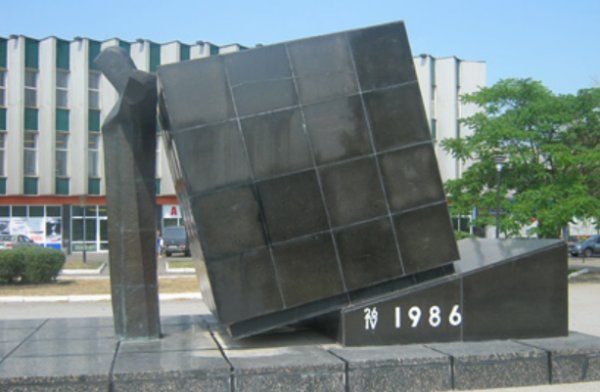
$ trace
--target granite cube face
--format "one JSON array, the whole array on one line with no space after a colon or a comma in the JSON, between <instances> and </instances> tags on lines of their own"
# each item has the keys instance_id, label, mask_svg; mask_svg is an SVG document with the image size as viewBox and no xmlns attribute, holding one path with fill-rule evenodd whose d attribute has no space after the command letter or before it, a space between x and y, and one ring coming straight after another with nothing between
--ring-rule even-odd
<instances>
[{"instance_id":1,"label":"granite cube face","mask_svg":"<svg viewBox=\"0 0 600 392\"><path fill-rule=\"evenodd\" d=\"M430 136L426 117L422 103L418 84L415 82L407 85L384 90L377 90L364 94L364 99L372 129L375 146L378 151L387 150L430 140Z\"/></svg>"},{"instance_id":2,"label":"granite cube face","mask_svg":"<svg viewBox=\"0 0 600 392\"><path fill-rule=\"evenodd\" d=\"M393 212L398 212L425 204L438 202L446 200L442 185L433 148L430 144L425 144L384 154L381 159L382 171L391 208Z\"/></svg>"},{"instance_id":3,"label":"granite cube face","mask_svg":"<svg viewBox=\"0 0 600 392\"><path fill-rule=\"evenodd\" d=\"M328 229L326 214L320 192L316 174L314 170L304 172L258 183L259 192L265 212L267 224L272 242L289 240L295 237L316 233Z\"/></svg>"},{"instance_id":4,"label":"granite cube face","mask_svg":"<svg viewBox=\"0 0 600 392\"><path fill-rule=\"evenodd\" d=\"M230 323L256 315L275 311L283 308L282 300L277 284L274 267L267 248L261 249L221 260L214 261L209 269L210 277L213 284L213 291L217 302L217 306L220 311L219 316L224 323Z\"/></svg>"},{"instance_id":5,"label":"granite cube face","mask_svg":"<svg viewBox=\"0 0 600 392\"><path fill-rule=\"evenodd\" d=\"M302 116L299 109L292 109L242 120L241 125L247 145L249 157L255 177L259 179L262 178L275 176L312 167L312 161L307 140L302 127Z\"/></svg>"},{"instance_id":6,"label":"granite cube face","mask_svg":"<svg viewBox=\"0 0 600 392\"><path fill-rule=\"evenodd\" d=\"M189 195L194 195L227 185L247 182L251 176L250 170L244 149L242 137L238 130L235 122L230 121L223 123L193 129L179 133L173 135L184 179L187 183Z\"/></svg>"},{"instance_id":7,"label":"granite cube face","mask_svg":"<svg viewBox=\"0 0 600 392\"><path fill-rule=\"evenodd\" d=\"M162 97L163 110L160 114L168 120L169 125L173 131L219 122L234 117L235 113L231 94L226 82L226 74L223 65L222 58L216 57L200 62L185 62L172 67L162 67L157 71L159 80L163 87L162 92Z\"/></svg>"},{"instance_id":8,"label":"granite cube face","mask_svg":"<svg viewBox=\"0 0 600 392\"><path fill-rule=\"evenodd\" d=\"M353 69L352 58L345 36L337 34L314 39L295 42L289 45L290 58L297 80L300 101L304 104L319 102L338 97L342 97L358 92L357 80Z\"/></svg>"},{"instance_id":9,"label":"granite cube face","mask_svg":"<svg viewBox=\"0 0 600 392\"><path fill-rule=\"evenodd\" d=\"M248 249L262 247L266 245L262 220L260 214L260 210L256 195L251 187L245 187L229 189L191 199L191 206L198 229L204 254L208 261L213 258L236 254Z\"/></svg>"},{"instance_id":10,"label":"granite cube face","mask_svg":"<svg viewBox=\"0 0 600 392\"><path fill-rule=\"evenodd\" d=\"M375 160L370 157L333 166L329 166L321 170L322 180L326 203L331 215L332 226L341 226L370 219L387 214L385 200L377 172Z\"/></svg>"},{"instance_id":11,"label":"granite cube face","mask_svg":"<svg viewBox=\"0 0 600 392\"><path fill-rule=\"evenodd\" d=\"M388 217L379 220L343 229L336 233L336 239L338 246L346 283L349 289L355 289L378 283L403 274L402 264L396 248L394 235Z\"/></svg>"},{"instance_id":12,"label":"granite cube face","mask_svg":"<svg viewBox=\"0 0 600 392\"><path fill-rule=\"evenodd\" d=\"M416 80L416 76L412 57L405 29L403 23L393 23L387 25L350 32L349 39L354 56L358 76L363 90L368 90L405 83Z\"/></svg>"},{"instance_id":13,"label":"granite cube face","mask_svg":"<svg viewBox=\"0 0 600 392\"><path fill-rule=\"evenodd\" d=\"M368 154L372 152L369 142L368 130L360 97L352 96L303 107L307 129L313 145L315 159L318 164L324 164Z\"/></svg>"},{"instance_id":14,"label":"granite cube face","mask_svg":"<svg viewBox=\"0 0 600 392\"><path fill-rule=\"evenodd\" d=\"M434 206L417 209L394 217L394 223L406 274L411 274L421 271L425 271L458 259L459 257L446 204L439 204Z\"/></svg>"},{"instance_id":15,"label":"granite cube face","mask_svg":"<svg viewBox=\"0 0 600 392\"><path fill-rule=\"evenodd\" d=\"M273 250L276 266L281 279L283 295L288 306L297 305L343 293L344 290L332 240L330 234L323 234L296 241L274 246Z\"/></svg>"},{"instance_id":16,"label":"granite cube face","mask_svg":"<svg viewBox=\"0 0 600 392\"><path fill-rule=\"evenodd\" d=\"M457 258L457 250L403 22L260 47L226 55L159 67L159 109L170 147L167 151L193 249L202 249L204 259L197 270L207 272L199 281L211 310L225 322L234 336L240 337L340 309L352 295L360 293L362 298L391 291L398 280L417 281L409 275L444 265ZM242 276L255 276L255 285L241 280Z\"/></svg>"}]
</instances>

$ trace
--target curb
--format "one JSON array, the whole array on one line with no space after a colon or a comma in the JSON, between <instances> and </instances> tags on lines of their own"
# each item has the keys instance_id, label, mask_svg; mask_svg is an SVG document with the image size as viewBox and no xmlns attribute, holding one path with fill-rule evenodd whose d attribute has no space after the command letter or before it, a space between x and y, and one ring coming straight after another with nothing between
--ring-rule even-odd
<instances>
[{"instance_id":1,"label":"curb","mask_svg":"<svg viewBox=\"0 0 600 392\"><path fill-rule=\"evenodd\" d=\"M195 268L170 268L168 260L165 264L165 268L167 273L182 274L193 274L197 271L196 270Z\"/></svg>"},{"instance_id":2,"label":"curb","mask_svg":"<svg viewBox=\"0 0 600 392\"><path fill-rule=\"evenodd\" d=\"M111 301L111 294L100 294L98 295L73 295L51 296L0 296L0 303L41 303L64 302L86 302ZM164 294L159 294L159 300L165 301L187 299L202 299L201 293L166 293Z\"/></svg>"},{"instance_id":3,"label":"curb","mask_svg":"<svg viewBox=\"0 0 600 392\"><path fill-rule=\"evenodd\" d=\"M96 269L62 269L59 275L97 275L101 274L104 269L107 265L107 262L103 262L100 267Z\"/></svg>"}]
</instances>

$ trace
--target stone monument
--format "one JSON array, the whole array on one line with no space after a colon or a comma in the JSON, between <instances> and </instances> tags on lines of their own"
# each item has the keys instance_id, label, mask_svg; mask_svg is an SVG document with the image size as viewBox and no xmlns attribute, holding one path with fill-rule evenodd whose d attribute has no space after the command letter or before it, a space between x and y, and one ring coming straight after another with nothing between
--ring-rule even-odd
<instances>
[{"instance_id":1,"label":"stone monument","mask_svg":"<svg viewBox=\"0 0 600 392\"><path fill-rule=\"evenodd\" d=\"M156 256L156 225L153 213L155 206L156 114L156 77L152 74L137 70L129 56L120 48L105 49L95 61L99 68L119 93L118 101L105 120L102 127L105 156L110 275L114 322L117 336L124 339L155 338L160 337Z\"/></svg>"},{"instance_id":2,"label":"stone monument","mask_svg":"<svg viewBox=\"0 0 600 392\"><path fill-rule=\"evenodd\" d=\"M310 323L334 334L344 345L364 345L563 336L567 334L566 246L561 241L525 241L455 240L404 24L399 22L266 46L235 53L162 66L157 71L159 117L193 255L204 301L234 338L243 338L291 324ZM116 54L101 55L98 62L122 95L117 108L124 116L105 125L109 163L109 188L123 185L114 177L129 181L131 208L118 214L136 214L136 228L131 233L138 252L134 276L145 279L124 283L143 291L155 286L154 254L141 245L155 229L141 214L150 199L154 147L153 141L154 95L152 76L133 71L129 63L107 60ZM109 135L114 128L133 132L140 140L131 137L118 146L130 146L119 154L116 139L111 148ZM116 175L123 168L140 167L131 174L140 176L133 182L126 172ZM124 312L137 321L137 308ZM144 308L143 321L151 320L149 308ZM111 252L121 249L110 240Z\"/></svg>"}]
</instances>

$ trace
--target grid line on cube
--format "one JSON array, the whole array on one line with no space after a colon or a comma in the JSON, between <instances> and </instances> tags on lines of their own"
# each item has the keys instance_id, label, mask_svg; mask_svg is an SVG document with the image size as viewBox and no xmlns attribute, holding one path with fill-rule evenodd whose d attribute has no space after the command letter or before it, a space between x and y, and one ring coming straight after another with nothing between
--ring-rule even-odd
<instances>
[{"instance_id":1,"label":"grid line on cube","mask_svg":"<svg viewBox=\"0 0 600 392\"><path fill-rule=\"evenodd\" d=\"M341 231L377 221L389 217L387 213L385 214L339 226L335 226L330 229L321 230L279 241L272 241L271 246L280 246L306 239L311 237L318 236L331 232L336 233ZM410 208L397 212L392 213L392 217L400 216L406 213L437 206L445 204L447 200L440 200L435 202L425 204ZM208 260L215 261L230 257L232 255L222 255L208 258ZM263 248L264 246L255 247L246 249L245 252L251 252Z\"/></svg>"},{"instance_id":2,"label":"grid line on cube","mask_svg":"<svg viewBox=\"0 0 600 392\"><path fill-rule=\"evenodd\" d=\"M432 145L431 140L426 140L400 146L396 146L376 153L366 154L322 164L315 166L317 170L333 167L350 163L363 159L377 159L378 157L383 155L426 145ZM271 176L267 176L256 182L263 182L278 179L292 175L301 173L306 171L311 168L305 168ZM231 187L232 184L211 188L210 190L188 194L191 198L199 196L203 196L218 192ZM239 186L252 184L251 180L247 182L241 182L233 185Z\"/></svg>"},{"instance_id":3,"label":"grid line on cube","mask_svg":"<svg viewBox=\"0 0 600 392\"><path fill-rule=\"evenodd\" d=\"M306 138L311 158L313 169L315 172L320 195L321 201L324 207L327 224L330 237L333 244L338 270L344 292L349 303L350 302L350 298L344 275L338 247L335 237L332 231L331 217L326 202L321 177L317 166L314 148L311 140L306 128L306 120L302 103L299 102L300 111L302 122L302 126L304 137ZM288 44L284 44L285 51L292 74L294 88L297 96L299 93L295 74L295 70L291 60Z\"/></svg>"},{"instance_id":4,"label":"grid line on cube","mask_svg":"<svg viewBox=\"0 0 600 392\"><path fill-rule=\"evenodd\" d=\"M344 33L343 36L348 50L350 54L351 64L352 65L358 88L362 109L365 114L364 118L366 123L369 139L370 146L375 154L376 155L377 151L375 145L372 127L367 110L359 77L358 76L354 54L348 38L348 33ZM391 211L388 194L383 180L380 162L378 157L375 156L375 162L380 186L383 194L389 220L399 261L402 269L402 274L405 275L406 271L404 264L402 255Z\"/></svg>"},{"instance_id":5,"label":"grid line on cube","mask_svg":"<svg viewBox=\"0 0 600 392\"><path fill-rule=\"evenodd\" d=\"M251 186L255 193L259 207L259 211L261 219L261 226L265 234L267 248L269 252L269 256L274 272L274 274L283 309L287 308L281 285L281 282L273 254L269 232L266 226L266 220L260 194L256 182L249 157L248 150L244 134L241 125L241 120L238 115L236 99L233 95L233 90L230 82L228 68L224 63L223 65L227 86L232 96L233 107L236 118L237 128L242 140L243 147L250 170L250 178L252 182Z\"/></svg>"},{"instance_id":6,"label":"grid line on cube","mask_svg":"<svg viewBox=\"0 0 600 392\"><path fill-rule=\"evenodd\" d=\"M236 117L209 123L206 123L199 126L195 125L177 129L178 130L172 129L168 131L174 135L194 129L201 129L205 127L212 126L237 119L243 120L254 117L272 114L288 110L298 109L302 106L309 106L327 103L344 98L358 97L362 95L374 92L385 91L393 89L412 85L418 83L417 79L405 82L399 83L383 87L361 90L359 92L342 96L336 96L317 101L312 102L308 105L298 104L291 105L270 110L262 111L250 114L242 115L236 115ZM291 80L296 80L293 76L292 78L285 78Z\"/></svg>"},{"instance_id":7,"label":"grid line on cube","mask_svg":"<svg viewBox=\"0 0 600 392\"><path fill-rule=\"evenodd\" d=\"M242 86L252 84L257 82L253 80L251 81L247 81L234 84L231 84L231 88L234 89L234 88ZM287 77L273 78L267 79L264 81L274 81L291 80L294 78L290 76L291 77ZM250 115L245 115L248 116L253 116L254 114ZM275 109L273 110L277 110L279 109ZM246 116L242 116L240 117L244 117Z\"/></svg>"}]
</instances>

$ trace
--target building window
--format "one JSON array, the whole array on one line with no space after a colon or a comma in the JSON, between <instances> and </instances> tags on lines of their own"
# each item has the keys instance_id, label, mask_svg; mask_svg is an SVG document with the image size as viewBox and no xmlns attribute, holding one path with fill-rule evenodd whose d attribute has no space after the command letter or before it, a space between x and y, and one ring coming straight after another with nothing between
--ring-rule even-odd
<instances>
[{"instance_id":1,"label":"building window","mask_svg":"<svg viewBox=\"0 0 600 392\"><path fill-rule=\"evenodd\" d=\"M96 132L90 132L88 139L88 194L95 195L100 195L100 185L99 158L99 154L100 134Z\"/></svg>"},{"instance_id":2,"label":"building window","mask_svg":"<svg viewBox=\"0 0 600 392\"><path fill-rule=\"evenodd\" d=\"M0 107L4 108L5 106L6 108L6 70L2 69L0 69Z\"/></svg>"},{"instance_id":3,"label":"building window","mask_svg":"<svg viewBox=\"0 0 600 392\"><path fill-rule=\"evenodd\" d=\"M88 60L89 68L92 69L96 70L97 68L94 62L94 61L99 54L101 50L101 43L97 41L95 41L89 40L89 47Z\"/></svg>"},{"instance_id":4,"label":"building window","mask_svg":"<svg viewBox=\"0 0 600 392\"><path fill-rule=\"evenodd\" d=\"M180 61L185 61L190 59L190 46L188 45L181 44L180 47Z\"/></svg>"},{"instance_id":5,"label":"building window","mask_svg":"<svg viewBox=\"0 0 600 392\"><path fill-rule=\"evenodd\" d=\"M38 193L37 188L38 183L37 180L39 180L35 177L24 177L24 194L27 195L35 195Z\"/></svg>"},{"instance_id":6,"label":"building window","mask_svg":"<svg viewBox=\"0 0 600 392\"><path fill-rule=\"evenodd\" d=\"M38 113L37 109L33 108L25 108L24 115L25 113L24 126L25 130L31 130L36 131L38 128Z\"/></svg>"},{"instance_id":7,"label":"building window","mask_svg":"<svg viewBox=\"0 0 600 392\"><path fill-rule=\"evenodd\" d=\"M471 222L471 217L469 216L462 215L460 216L454 216L451 218L453 227L454 230L457 231L470 234L471 232L472 227Z\"/></svg>"},{"instance_id":8,"label":"building window","mask_svg":"<svg viewBox=\"0 0 600 392\"><path fill-rule=\"evenodd\" d=\"M76 206L71 206L72 218L71 224L72 230L71 235L72 251L81 251L85 248L88 251L108 250L107 219L105 206L88 206L84 207Z\"/></svg>"},{"instance_id":9,"label":"building window","mask_svg":"<svg viewBox=\"0 0 600 392\"><path fill-rule=\"evenodd\" d=\"M56 139L55 143L56 149L55 148L56 157L56 177L68 177L68 142L69 134L64 132L56 132Z\"/></svg>"},{"instance_id":10,"label":"building window","mask_svg":"<svg viewBox=\"0 0 600 392\"><path fill-rule=\"evenodd\" d=\"M37 176L37 141L38 133L34 132L26 131L24 134L24 176Z\"/></svg>"},{"instance_id":11,"label":"building window","mask_svg":"<svg viewBox=\"0 0 600 392\"><path fill-rule=\"evenodd\" d=\"M89 110L88 113L88 130L94 132L99 132L100 130L100 111L98 110Z\"/></svg>"},{"instance_id":12,"label":"building window","mask_svg":"<svg viewBox=\"0 0 600 392\"><path fill-rule=\"evenodd\" d=\"M3 38L0 38L0 67L5 68L6 68L7 64L7 40Z\"/></svg>"},{"instance_id":13,"label":"building window","mask_svg":"<svg viewBox=\"0 0 600 392\"><path fill-rule=\"evenodd\" d=\"M149 70L154 73L160 64L161 60L160 45L154 43L150 43L150 59Z\"/></svg>"},{"instance_id":14,"label":"building window","mask_svg":"<svg viewBox=\"0 0 600 392\"><path fill-rule=\"evenodd\" d=\"M91 178L99 178L99 140L100 138L99 133L94 132L89 134L88 143L88 176Z\"/></svg>"},{"instance_id":15,"label":"building window","mask_svg":"<svg viewBox=\"0 0 600 392\"><path fill-rule=\"evenodd\" d=\"M5 167L5 154L6 132L0 132L0 177L4 177L6 176Z\"/></svg>"},{"instance_id":16,"label":"building window","mask_svg":"<svg viewBox=\"0 0 600 392\"><path fill-rule=\"evenodd\" d=\"M157 135L156 146L156 156L155 165L156 163L155 169L155 173L156 179L160 184L160 173L161 175L160 167L161 159L160 161L161 151L160 135ZM157 187L157 194L161 193L160 192L160 187Z\"/></svg>"},{"instance_id":17,"label":"building window","mask_svg":"<svg viewBox=\"0 0 600 392\"><path fill-rule=\"evenodd\" d=\"M99 90L100 80L100 73L96 71L90 71L88 81L88 101L89 109L96 110L100 110Z\"/></svg>"},{"instance_id":18,"label":"building window","mask_svg":"<svg viewBox=\"0 0 600 392\"><path fill-rule=\"evenodd\" d=\"M37 108L37 92L38 78L38 74L37 70L27 69L25 72L25 107Z\"/></svg>"},{"instance_id":19,"label":"building window","mask_svg":"<svg viewBox=\"0 0 600 392\"><path fill-rule=\"evenodd\" d=\"M6 130L6 107L7 103L6 96L6 79L7 73L5 69L0 68L0 131Z\"/></svg>"},{"instance_id":20,"label":"building window","mask_svg":"<svg viewBox=\"0 0 600 392\"><path fill-rule=\"evenodd\" d=\"M99 195L100 193L100 179L98 178L88 178L88 194L93 195Z\"/></svg>"},{"instance_id":21,"label":"building window","mask_svg":"<svg viewBox=\"0 0 600 392\"><path fill-rule=\"evenodd\" d=\"M57 177L55 181L56 194L61 195L69 195L69 178L59 178Z\"/></svg>"},{"instance_id":22,"label":"building window","mask_svg":"<svg viewBox=\"0 0 600 392\"><path fill-rule=\"evenodd\" d=\"M70 75L68 71L62 70L57 70L56 77L56 106L59 108L68 108L68 95L69 81Z\"/></svg>"},{"instance_id":23,"label":"building window","mask_svg":"<svg viewBox=\"0 0 600 392\"><path fill-rule=\"evenodd\" d=\"M119 47L120 47L128 54L130 54L130 43L129 43L125 41L119 41Z\"/></svg>"},{"instance_id":24,"label":"building window","mask_svg":"<svg viewBox=\"0 0 600 392\"><path fill-rule=\"evenodd\" d=\"M56 68L61 69L68 70L70 67L70 43L67 41L58 39L56 42Z\"/></svg>"},{"instance_id":25,"label":"building window","mask_svg":"<svg viewBox=\"0 0 600 392\"><path fill-rule=\"evenodd\" d=\"M63 109L56 109L56 118L55 127L56 131L63 131L68 132L69 130L69 110Z\"/></svg>"}]
</instances>

